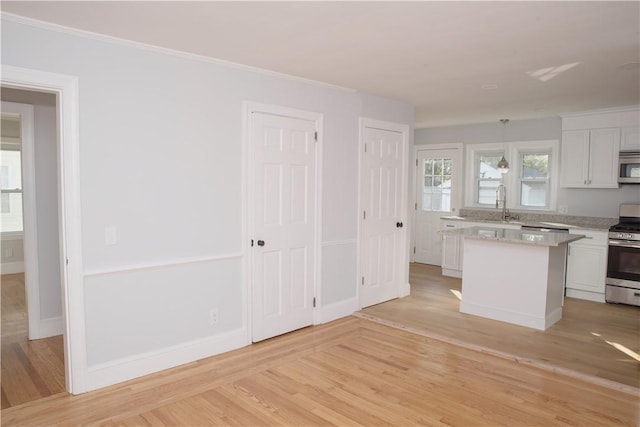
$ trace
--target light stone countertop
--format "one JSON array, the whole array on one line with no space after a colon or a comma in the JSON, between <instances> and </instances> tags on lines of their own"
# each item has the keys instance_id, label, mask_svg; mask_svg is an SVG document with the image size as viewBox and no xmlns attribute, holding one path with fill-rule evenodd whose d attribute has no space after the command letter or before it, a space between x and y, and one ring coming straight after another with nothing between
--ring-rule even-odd
<instances>
[{"instance_id":1,"label":"light stone countertop","mask_svg":"<svg viewBox=\"0 0 640 427\"><path fill-rule=\"evenodd\" d=\"M481 223L485 223L490 226L492 224L496 225L500 224L522 226L546 227L555 228L565 228L579 230L608 231L612 223L605 221L600 222L596 221L591 222L581 221L578 223L570 220L568 221L559 221L555 222L549 221L516 220L502 221L501 220L485 219L470 217L464 217L453 215L448 216L442 216L441 219L465 222Z\"/></svg>"},{"instance_id":2,"label":"light stone countertop","mask_svg":"<svg viewBox=\"0 0 640 427\"><path fill-rule=\"evenodd\" d=\"M578 234L573 234L558 232L535 231L514 229L508 229L489 227L483 227L476 226L474 227L460 228L440 231L445 234L459 235L465 238L480 240L491 240L512 243L541 246L557 246L584 238L585 236Z\"/></svg>"}]
</instances>

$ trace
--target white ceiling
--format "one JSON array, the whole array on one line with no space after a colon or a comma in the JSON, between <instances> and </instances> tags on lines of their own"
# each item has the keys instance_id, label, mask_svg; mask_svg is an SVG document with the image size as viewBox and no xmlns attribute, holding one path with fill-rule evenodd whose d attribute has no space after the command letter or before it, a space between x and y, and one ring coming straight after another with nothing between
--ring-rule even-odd
<instances>
[{"instance_id":1,"label":"white ceiling","mask_svg":"<svg viewBox=\"0 0 640 427\"><path fill-rule=\"evenodd\" d=\"M161 2L27 1L17 2L3 0L0 5L3 11L65 26L266 69L405 101L416 106L416 126L422 127L497 121L501 118L520 119L551 116L566 112L640 104L640 2L592 2L588 1L548 2L218 2L207 1L191 2L169 1Z\"/></svg>"}]
</instances>

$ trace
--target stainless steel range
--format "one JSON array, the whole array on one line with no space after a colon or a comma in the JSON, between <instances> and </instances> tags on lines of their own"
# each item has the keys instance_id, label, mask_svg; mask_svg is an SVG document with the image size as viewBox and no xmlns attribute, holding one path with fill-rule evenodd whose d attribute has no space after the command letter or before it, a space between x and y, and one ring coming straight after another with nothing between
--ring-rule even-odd
<instances>
[{"instance_id":1,"label":"stainless steel range","mask_svg":"<svg viewBox=\"0 0 640 427\"><path fill-rule=\"evenodd\" d=\"M605 298L607 302L628 304L640 306L640 204L620 204L620 210L619 223L611 227L609 231L609 244Z\"/></svg>"}]
</instances>

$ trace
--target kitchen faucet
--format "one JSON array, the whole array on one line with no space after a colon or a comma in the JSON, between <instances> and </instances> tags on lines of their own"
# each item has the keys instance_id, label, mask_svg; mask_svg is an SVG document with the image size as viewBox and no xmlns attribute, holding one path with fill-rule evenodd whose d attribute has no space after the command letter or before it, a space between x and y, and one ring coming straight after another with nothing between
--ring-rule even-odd
<instances>
[{"instance_id":1,"label":"kitchen faucet","mask_svg":"<svg viewBox=\"0 0 640 427\"><path fill-rule=\"evenodd\" d=\"M507 221L511 216L507 208L506 204L507 200L506 191L506 186L502 183L497 186L496 192L496 208L500 208L500 201L502 204L502 208L501 221Z\"/></svg>"}]
</instances>

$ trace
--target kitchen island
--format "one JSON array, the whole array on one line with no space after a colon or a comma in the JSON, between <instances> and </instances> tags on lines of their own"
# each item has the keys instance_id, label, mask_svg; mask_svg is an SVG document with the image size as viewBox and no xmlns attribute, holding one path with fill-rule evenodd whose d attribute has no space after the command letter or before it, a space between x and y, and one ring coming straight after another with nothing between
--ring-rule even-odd
<instances>
[{"instance_id":1,"label":"kitchen island","mask_svg":"<svg viewBox=\"0 0 640 427\"><path fill-rule=\"evenodd\" d=\"M473 227L443 231L448 234L459 234L464 240L461 312L542 330L547 329L561 318L564 295L565 268L568 243L585 237L577 234L484 227Z\"/></svg>"}]
</instances>

